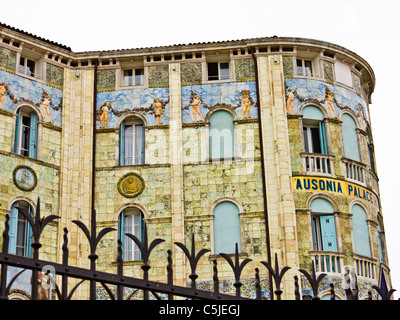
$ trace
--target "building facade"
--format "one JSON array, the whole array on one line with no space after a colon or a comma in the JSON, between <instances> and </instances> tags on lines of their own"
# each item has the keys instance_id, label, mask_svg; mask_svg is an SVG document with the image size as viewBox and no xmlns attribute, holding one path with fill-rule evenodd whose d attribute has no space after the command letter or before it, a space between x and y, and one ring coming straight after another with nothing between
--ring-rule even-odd
<instances>
[{"instance_id":1,"label":"building facade","mask_svg":"<svg viewBox=\"0 0 400 320\"><path fill-rule=\"evenodd\" d=\"M185 286L189 281L190 267L182 251L174 242L189 244L194 233L197 248L211 250L199 262L199 288L212 289L212 260L218 260L224 293L233 292L234 275L220 253L234 254L236 243L241 257L253 260L243 270L242 295L254 296L254 269L277 254L279 264L291 267L283 280L285 298L294 298L293 276L301 277L301 289L304 299L312 293L308 283L298 272L299 268L311 270L313 261L317 272L327 272L325 296L331 282L338 288L338 298L344 299L343 275L346 266L358 274L359 298L364 298L372 285L377 285L383 275L390 285L384 228L369 109L369 102L375 83L373 69L360 56L340 46L317 40L276 37L151 48L75 53L70 48L1 24L0 31L0 162L1 166L0 213L0 231L4 229L5 214L10 214L10 253L30 256L30 229L15 207L24 207L34 216L38 197L42 216L54 214L61 218L47 226L42 236L42 260L62 261L63 228L69 228L70 265L88 268L89 243L72 220L79 220L89 225L92 210L96 210L97 228L112 227L117 231L108 234L99 245L97 268L102 271L116 272L117 240L123 241L124 274L136 277L141 273L141 253L124 234L131 233L141 238L146 224L150 239L161 238L165 240L151 255L150 279L166 281L165 268L168 248L173 251L174 283ZM15 282L13 294L18 299L30 294L24 280ZM264 268L260 272L263 297L270 298L268 270ZM88 298L88 286L82 285L77 291L76 299ZM99 289L97 298L102 299L107 294Z\"/></svg>"}]
</instances>

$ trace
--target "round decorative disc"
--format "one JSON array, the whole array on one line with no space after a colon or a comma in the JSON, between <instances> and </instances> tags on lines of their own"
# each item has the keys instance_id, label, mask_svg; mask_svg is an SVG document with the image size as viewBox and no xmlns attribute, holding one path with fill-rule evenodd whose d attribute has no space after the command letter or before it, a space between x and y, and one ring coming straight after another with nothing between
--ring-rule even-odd
<instances>
[{"instance_id":1,"label":"round decorative disc","mask_svg":"<svg viewBox=\"0 0 400 320\"><path fill-rule=\"evenodd\" d=\"M118 189L119 191L124 197L131 198L135 197L141 194L145 188L145 184L143 179L139 174L135 173L128 173L121 177L121 178L118 183Z\"/></svg>"}]
</instances>

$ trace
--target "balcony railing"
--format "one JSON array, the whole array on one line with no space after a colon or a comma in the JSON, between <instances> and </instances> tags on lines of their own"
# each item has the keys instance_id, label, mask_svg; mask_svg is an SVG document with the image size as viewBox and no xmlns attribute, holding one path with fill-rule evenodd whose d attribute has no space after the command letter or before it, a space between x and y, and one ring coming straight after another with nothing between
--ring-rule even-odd
<instances>
[{"instance_id":1,"label":"balcony railing","mask_svg":"<svg viewBox=\"0 0 400 320\"><path fill-rule=\"evenodd\" d=\"M366 257L357 256L355 257L354 258L354 265L357 276L366 278L371 279L377 279L376 272L376 264L374 260Z\"/></svg>"},{"instance_id":2,"label":"balcony railing","mask_svg":"<svg viewBox=\"0 0 400 320\"><path fill-rule=\"evenodd\" d=\"M328 176L334 175L334 166L333 164L334 156L324 154L314 153L300 153L303 160L303 167L304 171L314 174L325 175L330 175Z\"/></svg>"},{"instance_id":3,"label":"balcony railing","mask_svg":"<svg viewBox=\"0 0 400 320\"><path fill-rule=\"evenodd\" d=\"M342 273L343 265L343 256L340 252L320 251L312 251L310 253L315 265L315 269L317 273L338 274Z\"/></svg>"},{"instance_id":4,"label":"balcony railing","mask_svg":"<svg viewBox=\"0 0 400 320\"><path fill-rule=\"evenodd\" d=\"M346 178L353 181L358 182L365 183L365 176L364 171L365 165L359 162L348 159L342 158L345 168Z\"/></svg>"}]
</instances>

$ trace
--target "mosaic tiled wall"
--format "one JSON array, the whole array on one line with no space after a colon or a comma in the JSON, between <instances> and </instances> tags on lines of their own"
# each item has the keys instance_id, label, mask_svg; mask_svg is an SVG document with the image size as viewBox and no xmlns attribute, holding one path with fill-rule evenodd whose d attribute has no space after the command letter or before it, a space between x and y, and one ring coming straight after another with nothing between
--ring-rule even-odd
<instances>
[{"instance_id":1,"label":"mosaic tiled wall","mask_svg":"<svg viewBox=\"0 0 400 320\"><path fill-rule=\"evenodd\" d=\"M162 125L169 125L169 87L164 88L151 88L141 89L123 90L99 92L97 94L97 119L96 128L102 128L100 123L100 118L103 112L108 113L108 123L103 128L115 128L117 122L120 117L130 112L138 112L146 118L148 126L157 125L157 120L156 113L158 108L162 116L160 123ZM103 108L107 106L107 110Z\"/></svg>"},{"instance_id":2,"label":"mosaic tiled wall","mask_svg":"<svg viewBox=\"0 0 400 320\"><path fill-rule=\"evenodd\" d=\"M368 109L365 100L355 93L354 92L339 86L332 85L328 83L316 80L304 79L285 79L287 108L289 114L298 114L300 106L307 101L320 103L324 107L331 118L337 118L342 110L352 110L357 116L362 128L366 128L367 123L370 123ZM331 104L334 108L329 108Z\"/></svg>"},{"instance_id":3,"label":"mosaic tiled wall","mask_svg":"<svg viewBox=\"0 0 400 320\"><path fill-rule=\"evenodd\" d=\"M16 106L21 103L26 102L33 104L39 108L43 114L44 105L42 103L44 99L51 98L51 101L49 105L49 109L53 123L52 124L61 128L62 90L46 85L45 84L11 74L11 73L0 70L0 90L4 90L4 101L0 104L0 108L6 111L13 112ZM46 121L49 121L48 117Z\"/></svg>"},{"instance_id":4,"label":"mosaic tiled wall","mask_svg":"<svg viewBox=\"0 0 400 320\"><path fill-rule=\"evenodd\" d=\"M3 68L9 71L15 71L16 65L16 52L0 47L0 68Z\"/></svg>"},{"instance_id":5,"label":"mosaic tiled wall","mask_svg":"<svg viewBox=\"0 0 400 320\"><path fill-rule=\"evenodd\" d=\"M195 116L197 121L197 122L202 121L200 115L194 114L193 104L199 108L203 118L205 118L210 109L221 106L227 107L235 111L239 119L247 118L247 114L243 114L243 109L246 102L243 102L243 95L247 93L249 101L247 103L249 107L249 118L257 118L256 101L256 87L254 82L238 82L236 83L221 83L198 85L190 85L182 87L182 123L190 123L195 122Z\"/></svg>"}]
</instances>

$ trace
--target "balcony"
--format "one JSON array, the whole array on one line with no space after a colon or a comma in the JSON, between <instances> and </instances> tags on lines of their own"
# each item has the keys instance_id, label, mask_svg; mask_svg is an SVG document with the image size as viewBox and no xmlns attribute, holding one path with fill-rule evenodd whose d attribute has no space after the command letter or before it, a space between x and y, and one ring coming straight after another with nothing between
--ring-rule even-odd
<instances>
[{"instance_id":1,"label":"balcony","mask_svg":"<svg viewBox=\"0 0 400 320\"><path fill-rule=\"evenodd\" d=\"M316 273L325 273L329 275L341 275L343 268L343 254L338 252L324 251L312 251L310 252L313 263L314 261L315 269Z\"/></svg>"},{"instance_id":2,"label":"balcony","mask_svg":"<svg viewBox=\"0 0 400 320\"><path fill-rule=\"evenodd\" d=\"M334 166L333 162L335 158L334 156L324 154L314 153L300 153L303 161L303 170L313 175L317 175L332 176L334 175Z\"/></svg>"},{"instance_id":3,"label":"balcony","mask_svg":"<svg viewBox=\"0 0 400 320\"><path fill-rule=\"evenodd\" d=\"M359 183L365 184L365 175L364 171L365 165L359 162L352 160L344 158L342 158L343 164L344 162L346 178L354 182Z\"/></svg>"},{"instance_id":4,"label":"balcony","mask_svg":"<svg viewBox=\"0 0 400 320\"><path fill-rule=\"evenodd\" d=\"M355 271L358 277L362 277L367 279L370 280L376 280L377 278L377 273L376 260L366 257L360 256L356 255L358 256L354 256L354 263Z\"/></svg>"}]
</instances>

